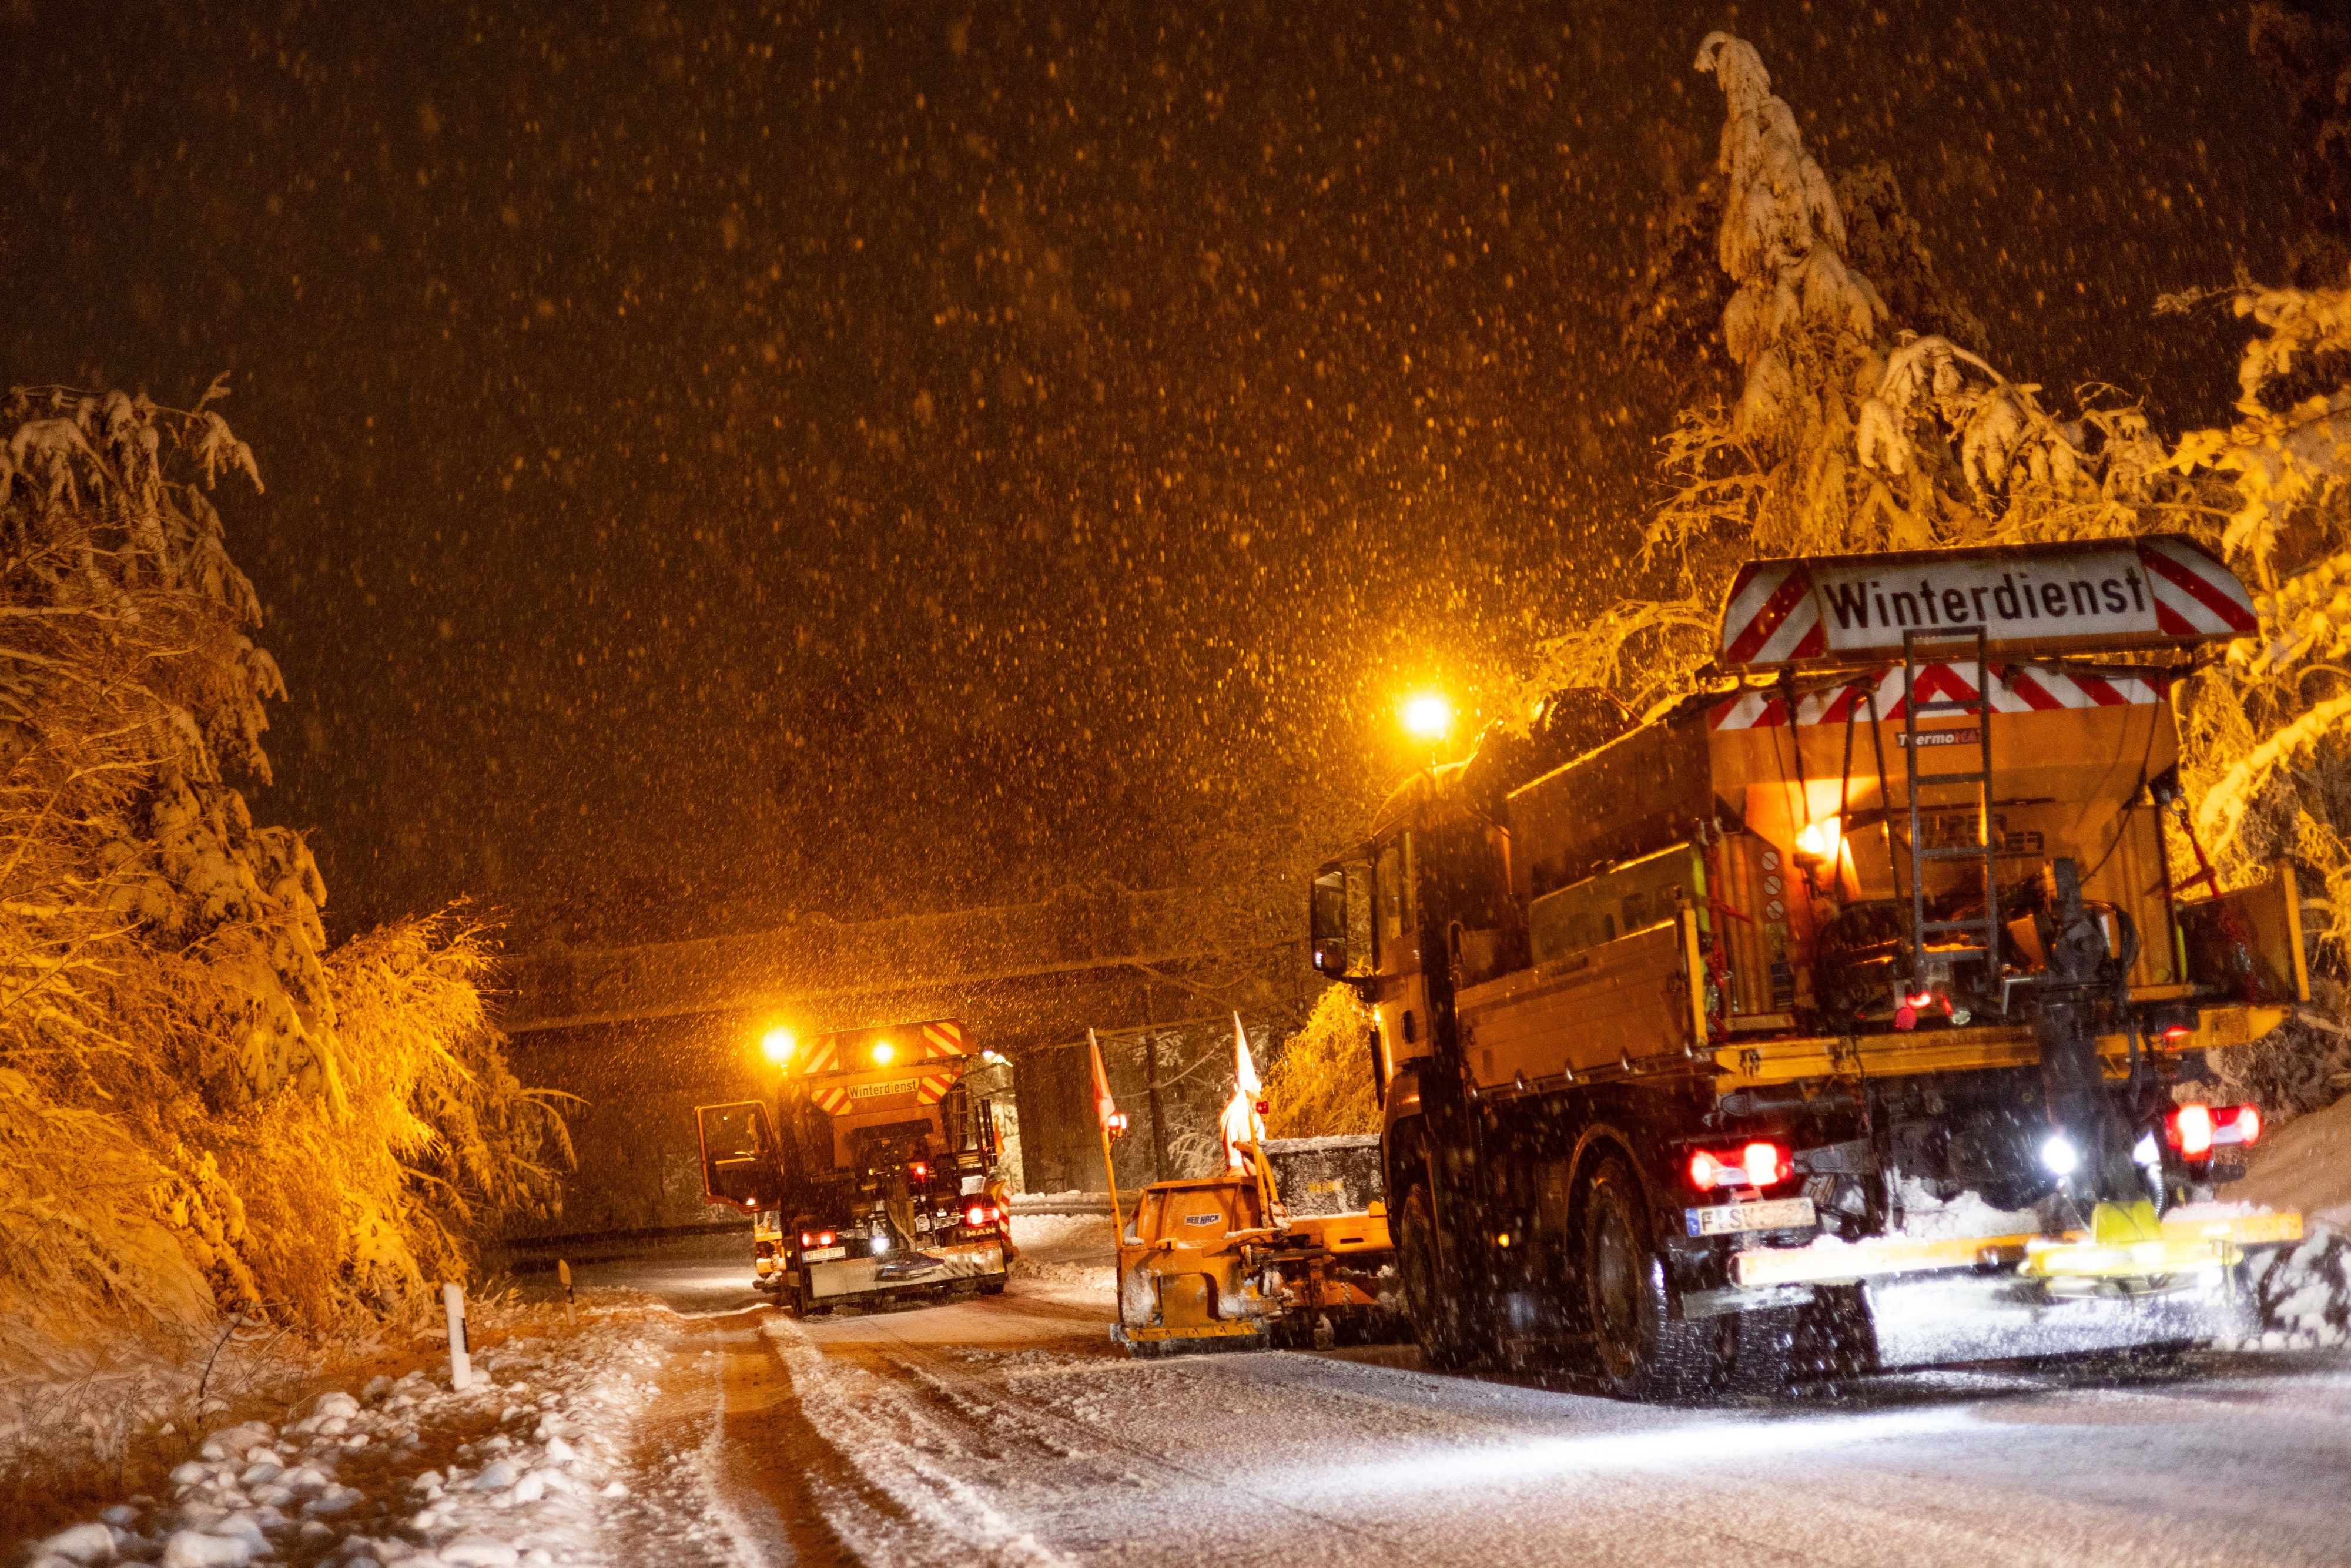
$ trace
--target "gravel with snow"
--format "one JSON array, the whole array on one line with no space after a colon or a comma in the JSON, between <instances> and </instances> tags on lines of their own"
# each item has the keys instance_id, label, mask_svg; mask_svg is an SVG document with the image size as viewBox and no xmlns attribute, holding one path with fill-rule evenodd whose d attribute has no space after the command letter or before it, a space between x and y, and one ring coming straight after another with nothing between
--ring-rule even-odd
<instances>
[{"instance_id":1,"label":"gravel with snow","mask_svg":"<svg viewBox=\"0 0 2351 1568\"><path fill-rule=\"evenodd\" d=\"M110 1563L154 1563L163 1568L243 1568L258 1561L306 1564L404 1563L413 1568L507 1568L507 1564L611 1563L607 1517L632 1490L625 1478L634 1416L656 1390L647 1374L661 1359L650 1343L654 1320L637 1313L610 1316L560 1340L518 1339L476 1358L474 1385L461 1394L423 1371L319 1396L301 1417L278 1426L256 1421L214 1433L171 1474L168 1499L136 1498L36 1544L27 1568L82 1568Z\"/></svg>"}]
</instances>

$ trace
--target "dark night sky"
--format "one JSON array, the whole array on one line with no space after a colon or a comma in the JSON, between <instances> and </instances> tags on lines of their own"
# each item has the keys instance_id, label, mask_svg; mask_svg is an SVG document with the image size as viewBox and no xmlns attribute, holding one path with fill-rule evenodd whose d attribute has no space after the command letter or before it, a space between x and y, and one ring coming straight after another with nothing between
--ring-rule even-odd
<instances>
[{"instance_id":1,"label":"dark night sky","mask_svg":"<svg viewBox=\"0 0 2351 1568\"><path fill-rule=\"evenodd\" d=\"M2280 113L2252 71L2239 8L2204 4L1371 5L927 5L182 4L115 7L0 4L0 376L106 381L183 402L223 368L271 491L225 505L291 687L257 811L311 831L341 928L469 890L512 905L525 933L654 933L795 905L848 915L1021 895L1093 875L1143 884L1217 876L1342 835L1405 758L1390 737L1393 698L1426 678L1489 699L1535 636L1613 592L1665 413L1657 386L1616 364L1617 318L1647 214L1711 162L1721 99L1688 61L1707 27L1731 24L1755 40L1831 171L1866 154L1891 161L1949 279L1985 319L2001 363L2059 392L2092 377L2147 389L2171 423L2223 412L2234 358L2213 330L2149 318L2157 291L2276 271L2292 204Z\"/></svg>"}]
</instances>

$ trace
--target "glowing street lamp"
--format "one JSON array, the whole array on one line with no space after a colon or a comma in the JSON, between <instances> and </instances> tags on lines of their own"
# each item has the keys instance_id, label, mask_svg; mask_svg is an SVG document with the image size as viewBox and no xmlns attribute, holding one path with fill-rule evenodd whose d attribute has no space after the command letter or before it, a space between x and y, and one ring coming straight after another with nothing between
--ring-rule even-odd
<instances>
[{"instance_id":1,"label":"glowing street lamp","mask_svg":"<svg viewBox=\"0 0 2351 1568\"><path fill-rule=\"evenodd\" d=\"M1408 733L1433 745L1442 741L1449 732L1453 716L1451 706L1441 694L1428 693L1413 696L1405 704L1402 714L1403 723Z\"/></svg>"},{"instance_id":2,"label":"glowing street lamp","mask_svg":"<svg viewBox=\"0 0 2351 1568\"><path fill-rule=\"evenodd\" d=\"M768 1030L760 1040L760 1051L769 1061L779 1067L789 1063L796 1046L795 1037L789 1029L778 1027Z\"/></svg>"}]
</instances>

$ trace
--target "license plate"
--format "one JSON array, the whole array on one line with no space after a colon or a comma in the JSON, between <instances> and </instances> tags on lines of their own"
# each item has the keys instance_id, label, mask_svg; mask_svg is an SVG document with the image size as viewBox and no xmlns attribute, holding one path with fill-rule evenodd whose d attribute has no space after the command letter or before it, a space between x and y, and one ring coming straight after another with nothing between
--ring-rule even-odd
<instances>
[{"instance_id":1,"label":"license plate","mask_svg":"<svg viewBox=\"0 0 2351 1568\"><path fill-rule=\"evenodd\" d=\"M1809 1197L1686 1209L1687 1234L1694 1237L1735 1234L1752 1231L1810 1228L1817 1224L1815 1206Z\"/></svg>"},{"instance_id":2,"label":"license plate","mask_svg":"<svg viewBox=\"0 0 2351 1568\"><path fill-rule=\"evenodd\" d=\"M802 1253L803 1260L810 1262L820 1262L840 1260L846 1256L846 1249L841 1245L829 1248L809 1249Z\"/></svg>"}]
</instances>

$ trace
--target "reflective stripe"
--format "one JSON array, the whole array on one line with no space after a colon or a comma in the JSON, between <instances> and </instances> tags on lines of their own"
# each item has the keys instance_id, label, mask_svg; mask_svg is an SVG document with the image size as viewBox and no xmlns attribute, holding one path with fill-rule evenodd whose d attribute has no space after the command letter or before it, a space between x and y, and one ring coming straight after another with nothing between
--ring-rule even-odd
<instances>
[{"instance_id":1,"label":"reflective stripe","mask_svg":"<svg viewBox=\"0 0 2351 1568\"><path fill-rule=\"evenodd\" d=\"M2125 706L2152 706L2164 696L2164 678L2069 674L2049 667L1994 664L1991 708L1997 715ZM1872 676L1806 694L1799 699L1796 725L1842 724L1868 717L1868 701L1875 693L1876 716L1881 723L1904 718L1904 670L1896 665ZM1782 727L1790 723L1785 704L1777 691L1750 689L1723 703L1710 713L1710 728L1720 730ZM1977 692L1976 671L1971 662L1921 665L1916 693L1924 701L1975 702Z\"/></svg>"}]
</instances>

